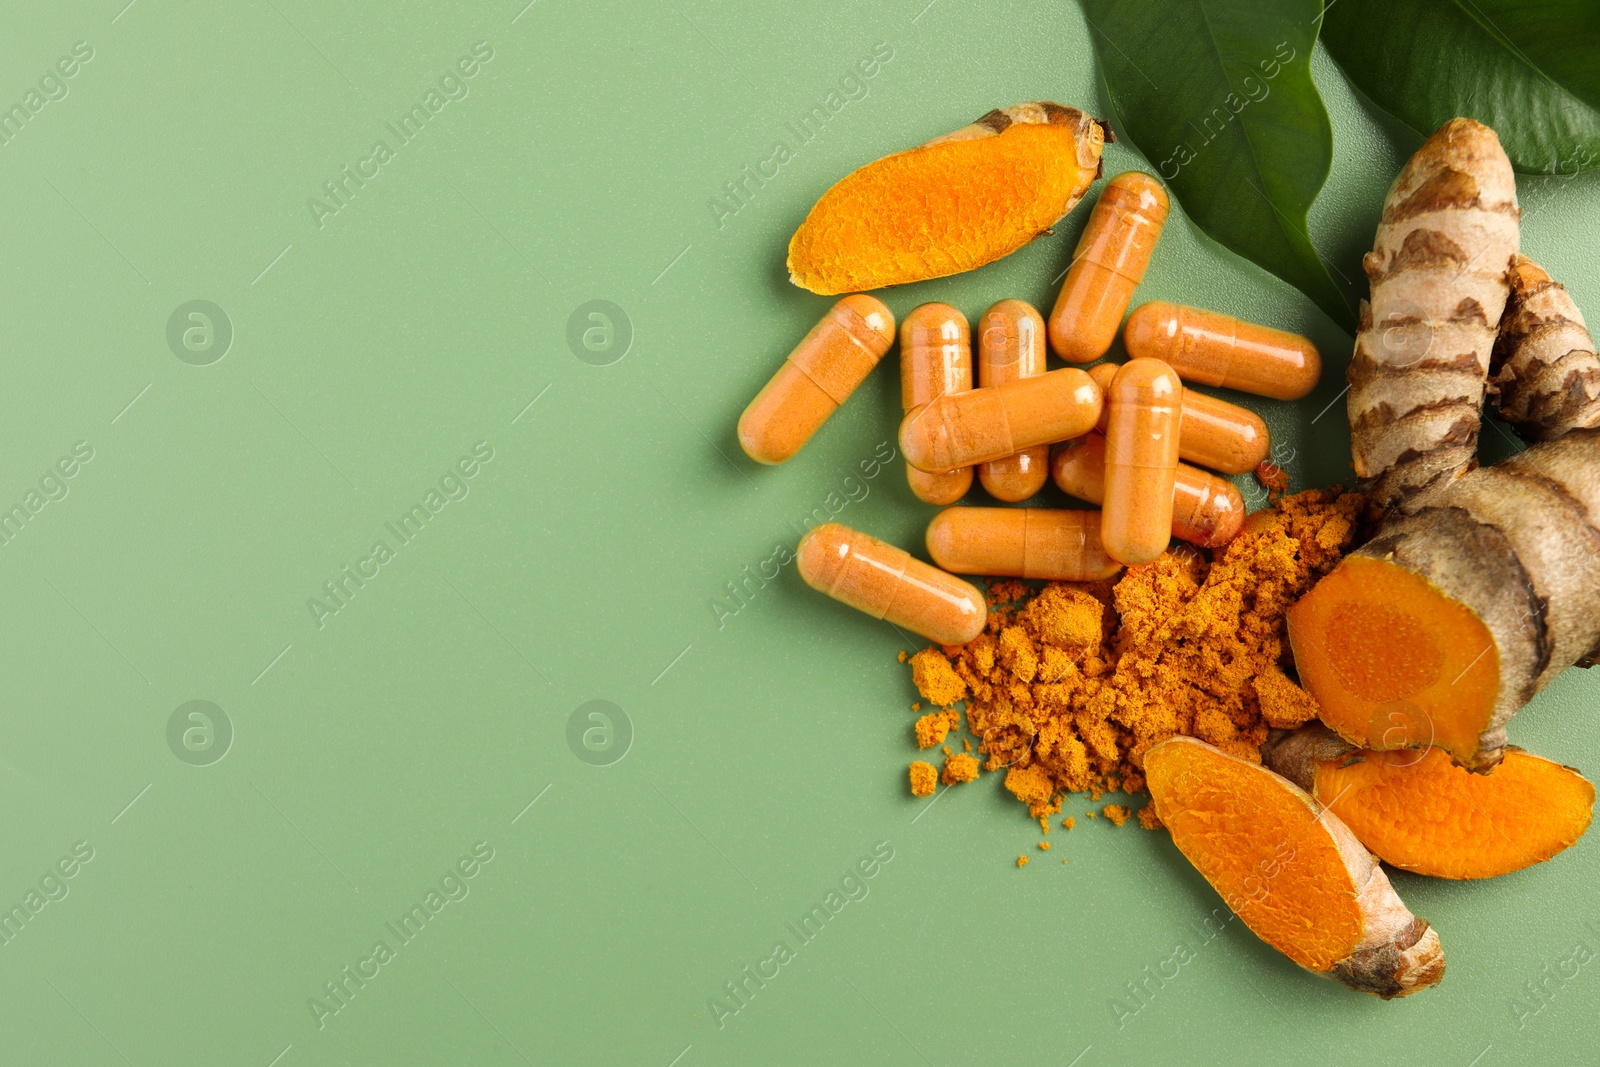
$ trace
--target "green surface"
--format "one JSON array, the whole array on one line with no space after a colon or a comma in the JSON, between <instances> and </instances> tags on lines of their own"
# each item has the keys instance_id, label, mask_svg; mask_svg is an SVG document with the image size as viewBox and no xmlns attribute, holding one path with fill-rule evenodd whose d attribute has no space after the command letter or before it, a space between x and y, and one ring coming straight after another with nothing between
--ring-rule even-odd
<instances>
[{"instance_id":1,"label":"green surface","mask_svg":"<svg viewBox=\"0 0 1600 1067\"><path fill-rule=\"evenodd\" d=\"M22 503L63 455L93 449L0 552L6 700L0 766L0 904L55 894L0 950L5 1064L520 1064L1359 1062L1595 1062L1600 964L1571 962L1576 943L1600 951L1600 844L1593 836L1542 868L1468 886L1396 876L1406 900L1441 929L1451 968L1441 988L1387 1005L1302 973L1232 922L1210 941L1203 922L1221 903L1162 836L1084 821L1037 854L1038 829L990 778L925 806L906 795L912 694L895 633L805 590L789 566L722 623L710 604L833 500L842 520L911 546L931 513L906 491L897 463L864 477L899 416L891 361L786 468L762 470L739 455L732 428L743 405L828 302L788 286L784 243L814 198L847 169L1018 100L1047 97L1104 110L1084 21L1075 5L908 0L882 5L647 3L337 4L74 1L8 9L0 21L0 104L19 100L81 39L94 54L0 151L6 234L0 265L0 504ZM1347 470L1339 371L1348 343L1302 296L1210 244L1175 213L1140 296L1193 302L1311 333L1331 354L1328 382L1299 405L1263 404L1299 487ZM1337 159L1311 229L1337 272L1354 281L1388 180L1416 141L1374 116L1319 53L1314 67L1334 120ZM1524 180L1524 244L1591 309L1600 307L1600 183ZM1080 211L1048 238L979 273L888 293L897 314L935 297L975 315L1003 296L1047 304L1084 218ZM1512 724L1513 741L1577 766L1600 770L1599 679L1570 671ZM894 54L742 209L718 223L708 204L881 43ZM568 316L591 299L615 302L632 324L628 350L578 359L567 343ZM386 130L482 40L494 53L408 144ZM892 856L809 944L787 931L880 844ZM584 761L568 721L593 699L620 707L632 738ZM193 299L215 302L233 327L223 359L197 319L184 360L167 343L168 318ZM394 154L319 227L307 202L384 138ZM782 939L795 953L723 1026L707 1007ZM1111 1003L1182 944L1193 957L1120 1029ZM378 571L320 626L308 603L347 566ZM309 1002L347 966L376 970L321 1027ZM455 896L407 943L388 929L433 889ZM442 509L406 544L387 529L443 481ZM223 759L221 717L169 720L195 699L220 707L233 732ZM1519 1020L1513 1001L1541 980L1549 1004ZM1122 143L1107 151L1108 171L1142 164Z\"/></svg>"}]
</instances>

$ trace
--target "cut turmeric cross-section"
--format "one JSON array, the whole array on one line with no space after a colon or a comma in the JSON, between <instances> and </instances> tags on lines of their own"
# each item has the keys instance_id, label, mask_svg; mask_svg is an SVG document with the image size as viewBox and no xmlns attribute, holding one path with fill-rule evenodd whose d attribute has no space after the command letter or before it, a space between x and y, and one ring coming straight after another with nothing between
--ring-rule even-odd
<instances>
[{"instance_id":1,"label":"cut turmeric cross-section","mask_svg":"<svg viewBox=\"0 0 1600 1067\"><path fill-rule=\"evenodd\" d=\"M1408 995L1440 981L1445 962L1436 932L1407 909L1376 862L1346 826L1299 787L1262 766L1237 758L1194 738L1177 736L1152 747L1145 755L1144 768L1156 814L1169 829L1175 844L1257 936L1309 971L1340 980L1352 988L1386 998Z\"/></svg>"},{"instance_id":2,"label":"cut turmeric cross-section","mask_svg":"<svg viewBox=\"0 0 1600 1067\"><path fill-rule=\"evenodd\" d=\"M1322 720L1353 742L1382 751L1436 745L1457 752L1473 751L1493 712L1498 676L1498 653L1488 627L1469 609L1441 592L1423 577L1391 561L1358 556L1349 557L1288 612L1289 630L1302 683L1318 700Z\"/></svg>"},{"instance_id":3,"label":"cut turmeric cross-section","mask_svg":"<svg viewBox=\"0 0 1600 1067\"><path fill-rule=\"evenodd\" d=\"M915 148L876 160L844 177L821 197L790 242L788 264L792 283L818 294L842 294L931 279L974 269L1012 253L1051 227L1077 204L1099 173L1102 144L1108 137L1103 124L1078 110L1042 100L993 111L972 124Z\"/></svg>"},{"instance_id":4,"label":"cut turmeric cross-section","mask_svg":"<svg viewBox=\"0 0 1600 1067\"><path fill-rule=\"evenodd\" d=\"M1453 764L1446 753L1434 747L1420 752L1378 752L1355 748L1320 724L1312 724L1268 742L1261 752L1267 766L1304 788L1339 817L1365 846L1387 863L1420 874L1456 879L1493 877L1547 860L1575 842L1590 825L1595 787L1570 767L1509 747L1502 762L1489 774L1473 774Z\"/></svg>"},{"instance_id":5,"label":"cut turmeric cross-section","mask_svg":"<svg viewBox=\"0 0 1600 1067\"><path fill-rule=\"evenodd\" d=\"M1302 684L1317 701L1322 721L1357 747L1379 750L1438 746L1468 770L1489 770L1502 756L1508 719L1564 668L1600 657L1600 429L1575 429L1489 467L1479 468L1394 507L1373 539L1346 559L1288 611L1289 634Z\"/></svg>"}]
</instances>

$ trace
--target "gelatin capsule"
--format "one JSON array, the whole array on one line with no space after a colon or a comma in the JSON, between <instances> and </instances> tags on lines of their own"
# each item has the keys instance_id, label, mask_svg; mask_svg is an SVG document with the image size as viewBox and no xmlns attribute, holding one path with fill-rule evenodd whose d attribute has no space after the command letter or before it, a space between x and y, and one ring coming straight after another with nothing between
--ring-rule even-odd
<instances>
[{"instance_id":1,"label":"gelatin capsule","mask_svg":"<svg viewBox=\"0 0 1600 1067\"><path fill-rule=\"evenodd\" d=\"M1134 359L1120 367L1107 391L1108 427L1106 432L1105 495L1102 513L1102 542L1109 556L1127 565L1151 563L1165 551L1171 538L1176 467L1179 461L1178 435L1182 419L1183 386L1175 371L1160 360Z\"/></svg>"},{"instance_id":2,"label":"gelatin capsule","mask_svg":"<svg viewBox=\"0 0 1600 1067\"><path fill-rule=\"evenodd\" d=\"M905 317L900 326L900 355L903 410L908 413L949 392L963 392L973 388L972 361L969 325L961 311L942 303L927 303L916 308ZM970 488L973 476L972 467L965 467L946 473L931 473L919 470L908 462L906 466L907 482L915 496L927 503L942 506L957 502Z\"/></svg>"},{"instance_id":3,"label":"gelatin capsule","mask_svg":"<svg viewBox=\"0 0 1600 1067\"><path fill-rule=\"evenodd\" d=\"M1064 361L1088 364L1104 355L1114 340L1133 293L1142 278L1169 211L1168 193L1152 175L1130 170L1108 182L1090 216L1050 316L1048 329L1050 345Z\"/></svg>"},{"instance_id":4,"label":"gelatin capsule","mask_svg":"<svg viewBox=\"0 0 1600 1067\"><path fill-rule=\"evenodd\" d=\"M1007 382L1043 374L1046 370L1046 333L1043 319L1031 305L1011 298L995 304L980 318L979 331L978 381L980 387L998 386ZM1024 501L1038 493L1048 479L1048 446L1034 446L1005 457L983 463L978 468L979 479L985 490L996 499L1008 502Z\"/></svg>"},{"instance_id":5,"label":"gelatin capsule","mask_svg":"<svg viewBox=\"0 0 1600 1067\"><path fill-rule=\"evenodd\" d=\"M1308 338L1211 311L1163 302L1149 302L1136 309L1128 319L1123 337L1130 358L1152 357L1169 363L1185 381L1234 389L1280 400L1298 400L1312 391L1321 376L1320 353Z\"/></svg>"},{"instance_id":6,"label":"gelatin capsule","mask_svg":"<svg viewBox=\"0 0 1600 1067\"><path fill-rule=\"evenodd\" d=\"M1090 581L1112 577L1122 567L1105 552L1101 540L1101 514L1092 510L1027 508L959 507L944 508L929 524L925 538L930 557L943 569L957 573L1062 581Z\"/></svg>"},{"instance_id":7,"label":"gelatin capsule","mask_svg":"<svg viewBox=\"0 0 1600 1067\"><path fill-rule=\"evenodd\" d=\"M899 435L903 455L917 468L938 473L1009 456L1023 449L1081 436L1095 425L1103 406L1103 391L1087 373L1075 368L1064 368L997 386L944 395L904 418Z\"/></svg>"},{"instance_id":8,"label":"gelatin capsule","mask_svg":"<svg viewBox=\"0 0 1600 1067\"><path fill-rule=\"evenodd\" d=\"M830 416L862 382L890 347L896 333L893 315L881 301L864 294L853 294L838 301L801 340L777 372L749 404L738 423L740 445L749 457L764 464L780 464L795 455Z\"/></svg>"},{"instance_id":9,"label":"gelatin capsule","mask_svg":"<svg viewBox=\"0 0 1600 1067\"><path fill-rule=\"evenodd\" d=\"M1225 479L1180 461L1176 470L1174 488L1172 534L1181 540L1211 549L1226 543L1239 533L1245 519L1245 503L1238 489ZM1060 446L1052 457L1052 476L1056 485L1066 494L1095 505L1103 505L1105 490L1105 437L1097 432Z\"/></svg>"},{"instance_id":10,"label":"gelatin capsule","mask_svg":"<svg viewBox=\"0 0 1600 1067\"><path fill-rule=\"evenodd\" d=\"M981 592L969 583L912 557L908 552L838 523L826 523L813 528L802 538L796 550L799 573L809 586L864 613L945 645L965 644L984 630L988 610Z\"/></svg>"},{"instance_id":11,"label":"gelatin capsule","mask_svg":"<svg viewBox=\"0 0 1600 1067\"><path fill-rule=\"evenodd\" d=\"M1179 442L1179 459L1197 466L1227 474L1240 474L1252 471L1267 457L1270 447L1268 428L1259 416L1245 408L1194 390L1184 390ZM1108 388L1120 365L1102 362L1087 370L1102 390ZM1107 411L1103 411L1096 428L1105 433L1107 425Z\"/></svg>"}]
</instances>

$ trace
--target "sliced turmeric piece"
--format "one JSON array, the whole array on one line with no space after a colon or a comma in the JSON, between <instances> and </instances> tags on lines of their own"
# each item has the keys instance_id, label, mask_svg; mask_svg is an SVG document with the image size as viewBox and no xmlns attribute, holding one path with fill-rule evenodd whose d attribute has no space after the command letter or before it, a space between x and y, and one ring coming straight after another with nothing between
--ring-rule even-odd
<instances>
[{"instance_id":1,"label":"sliced turmeric piece","mask_svg":"<svg viewBox=\"0 0 1600 1067\"><path fill-rule=\"evenodd\" d=\"M1265 764L1305 789L1344 821L1359 840L1385 862L1421 874L1454 879L1493 877L1545 861L1574 843L1590 825L1595 787L1573 769L1509 746L1502 762L1488 775L1472 774L1452 764L1444 751L1389 753L1356 749L1320 724L1312 724L1268 742L1261 751Z\"/></svg>"},{"instance_id":2,"label":"sliced turmeric piece","mask_svg":"<svg viewBox=\"0 0 1600 1067\"><path fill-rule=\"evenodd\" d=\"M1445 969L1438 934L1405 907L1376 861L1345 825L1303 790L1273 772L1190 737L1178 736L1153 746L1145 755L1145 771L1153 805L1179 849L1256 935L1306 969L1386 999L1409 994L1438 983Z\"/></svg>"},{"instance_id":3,"label":"sliced turmeric piece","mask_svg":"<svg viewBox=\"0 0 1600 1067\"><path fill-rule=\"evenodd\" d=\"M1397 507L1372 541L1345 559L1287 612L1289 634L1301 683L1316 701L1321 720L1356 747L1378 750L1439 746L1469 770L1489 770L1501 757L1509 718L1564 668L1600 655L1600 429L1575 429L1487 468L1479 468Z\"/></svg>"},{"instance_id":4,"label":"sliced turmeric piece","mask_svg":"<svg viewBox=\"0 0 1600 1067\"><path fill-rule=\"evenodd\" d=\"M1104 124L1079 110L1036 100L993 111L966 127L861 167L836 183L816 204L789 243L788 264L792 283L817 294L844 294L941 277L974 269L1010 254L1053 226L1076 205L1099 174L1102 145L1111 138Z\"/></svg>"}]
</instances>

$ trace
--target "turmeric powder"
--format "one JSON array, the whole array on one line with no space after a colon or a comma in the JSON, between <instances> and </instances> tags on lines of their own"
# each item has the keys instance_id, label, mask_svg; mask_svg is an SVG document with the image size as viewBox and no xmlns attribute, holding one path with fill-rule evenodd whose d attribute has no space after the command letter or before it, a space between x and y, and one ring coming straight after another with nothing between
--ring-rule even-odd
<instances>
[{"instance_id":1,"label":"turmeric powder","mask_svg":"<svg viewBox=\"0 0 1600 1067\"><path fill-rule=\"evenodd\" d=\"M1005 770L1005 785L1036 819L1058 812L1066 793L1144 792L1143 755L1150 747L1176 734L1198 737L1237 757L1256 763L1270 727L1298 725L1316 714L1316 704L1281 669L1287 650L1285 610L1335 565L1356 538L1362 496L1330 489L1302 492L1252 516L1242 533L1214 556L1183 544L1112 583L1051 583L1038 590L1016 581L993 582L986 595L991 609L986 631L964 646L928 647L910 657L913 681L927 702L951 711L964 700L964 720L991 772ZM1114 804L1102 813L1120 826L1132 815L1127 808ZM1160 825L1149 808L1139 813L1140 826Z\"/></svg>"}]
</instances>

